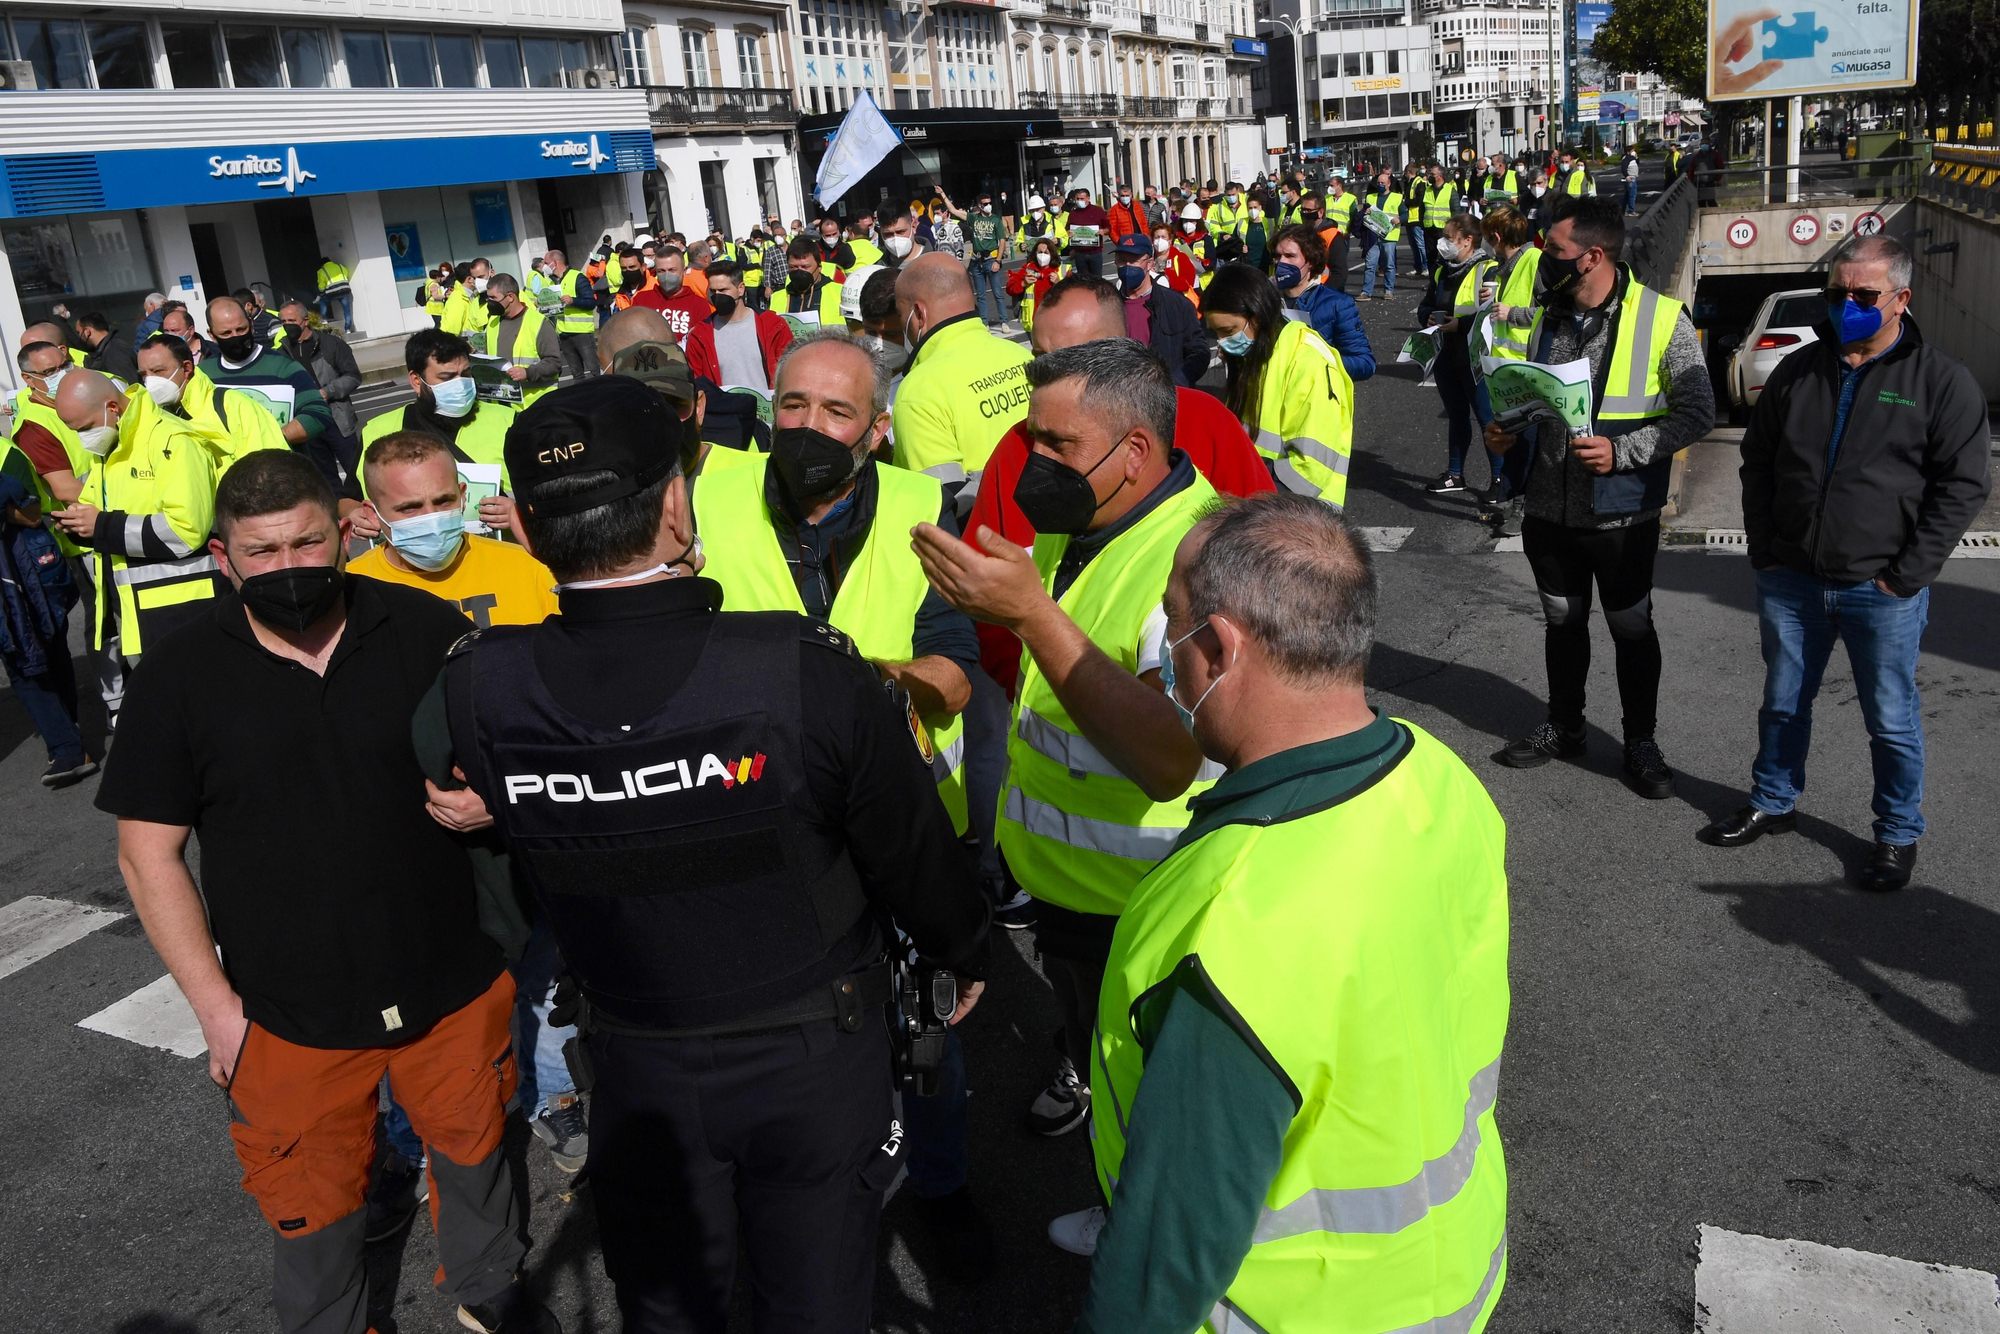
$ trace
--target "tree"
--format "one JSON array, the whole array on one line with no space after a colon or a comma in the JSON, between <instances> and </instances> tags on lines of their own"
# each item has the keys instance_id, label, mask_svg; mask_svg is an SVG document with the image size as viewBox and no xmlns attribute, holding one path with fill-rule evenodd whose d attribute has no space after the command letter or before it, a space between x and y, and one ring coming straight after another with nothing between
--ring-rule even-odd
<instances>
[{"instance_id":1,"label":"tree","mask_svg":"<svg viewBox=\"0 0 2000 1334\"><path fill-rule=\"evenodd\" d=\"M1700 100L1706 96L1707 0L1615 0L1608 18L1597 30L1592 43L1592 59L1620 72L1657 74L1684 98Z\"/></svg>"},{"instance_id":2,"label":"tree","mask_svg":"<svg viewBox=\"0 0 2000 1334\"><path fill-rule=\"evenodd\" d=\"M1955 137L1961 124L1975 132L1979 122L1995 115L1993 68L2000 55L2000 0L1925 0L1921 16L1917 83L1911 92L1925 104L1925 124L1944 127Z\"/></svg>"}]
</instances>

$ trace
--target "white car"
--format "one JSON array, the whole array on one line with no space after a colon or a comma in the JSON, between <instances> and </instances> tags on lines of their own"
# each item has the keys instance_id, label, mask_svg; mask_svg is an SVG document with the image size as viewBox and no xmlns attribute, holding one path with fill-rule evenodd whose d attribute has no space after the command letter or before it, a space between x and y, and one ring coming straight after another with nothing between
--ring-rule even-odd
<instances>
[{"instance_id":1,"label":"white car","mask_svg":"<svg viewBox=\"0 0 2000 1334\"><path fill-rule=\"evenodd\" d=\"M1729 363L1728 384L1732 405L1746 411L1755 405L1768 378L1784 357L1817 340L1815 325L1826 320L1826 300L1820 288L1781 291L1766 298Z\"/></svg>"}]
</instances>

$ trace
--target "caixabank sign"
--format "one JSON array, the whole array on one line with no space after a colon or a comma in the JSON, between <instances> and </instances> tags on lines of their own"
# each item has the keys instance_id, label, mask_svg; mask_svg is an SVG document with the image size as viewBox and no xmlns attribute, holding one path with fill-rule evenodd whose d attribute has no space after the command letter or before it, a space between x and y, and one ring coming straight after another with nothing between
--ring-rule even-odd
<instances>
[{"instance_id":1,"label":"caixabank sign","mask_svg":"<svg viewBox=\"0 0 2000 1334\"><path fill-rule=\"evenodd\" d=\"M401 188L654 170L656 163L651 131L566 129L556 133L445 138L278 143L12 156L0 157L0 218L137 208L235 202L285 196L340 194Z\"/></svg>"}]
</instances>

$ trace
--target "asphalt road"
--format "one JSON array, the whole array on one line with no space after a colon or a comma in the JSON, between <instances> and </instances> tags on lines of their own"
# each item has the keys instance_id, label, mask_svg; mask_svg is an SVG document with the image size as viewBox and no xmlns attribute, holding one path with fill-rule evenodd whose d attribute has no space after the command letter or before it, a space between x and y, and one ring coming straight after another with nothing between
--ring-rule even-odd
<instances>
[{"instance_id":1,"label":"asphalt road","mask_svg":"<svg viewBox=\"0 0 2000 1334\"><path fill-rule=\"evenodd\" d=\"M1444 466L1438 400L1401 367L1360 386L1351 514L1361 525L1411 529L1399 550L1378 556L1385 597L1370 681L1377 703L1451 744L1487 785L1510 825L1514 1004L1498 1111L1511 1173L1510 1276L1495 1334L1691 1330L1697 1225L1815 1241L1913 1259L1991 1268L1999 1245L1996 1076L2000 1076L2000 886L1984 831L2000 684L2000 562L1953 560L1936 589L1923 666L1932 828L1909 890L1871 897L1845 885L1867 843L1869 767L1850 674L1837 656L1821 698L1819 742L1799 833L1728 853L1695 843L1697 828L1743 801L1761 679L1749 569L1739 557L1662 553L1656 607L1667 654L1660 743L1681 776L1677 799L1649 804L1617 782L1617 713L1607 636L1597 625L1589 756L1523 773L1493 764L1490 753L1541 719L1540 611L1521 556L1496 553L1467 496L1427 497L1420 485ZM0 980L0 1063L15 1091L4 1125L17 1153L0 1186L0 1252L9 1258L0 1329L209 1334L271 1329L266 1230L238 1185L223 1105L204 1064L75 1026L165 971L129 917ZM1088 1266L1045 1242L1047 1219L1094 1199L1084 1135L1042 1141L1022 1127L1023 1107L1050 1071L1053 1006L1020 937L1003 943L989 995L965 1026L973 1090L973 1186L999 1233L999 1273L973 1289L940 1281L906 1196L886 1210L876 1328L898 1331L1063 1331L1076 1313ZM0 787L7 809L0 903L31 893L130 912L115 865L112 823L89 806L96 782L56 794L35 786L43 753L17 703L0 695ZM597 1259L587 1193L564 1200L548 1156L517 1127L512 1143L530 1194L531 1278L572 1332L616 1330L617 1315ZM422 1223L371 1255L382 1334L456 1329L428 1282L436 1250ZM1396 299L1363 305L1379 358L1391 362L1414 307L1415 289L1399 283ZM340 856L338 830L300 857Z\"/></svg>"}]
</instances>

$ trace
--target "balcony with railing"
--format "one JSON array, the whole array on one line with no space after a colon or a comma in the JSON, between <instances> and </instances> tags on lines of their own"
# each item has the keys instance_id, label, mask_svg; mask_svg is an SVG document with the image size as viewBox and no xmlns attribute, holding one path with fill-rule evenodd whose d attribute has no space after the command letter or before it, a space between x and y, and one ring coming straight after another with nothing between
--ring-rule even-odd
<instances>
[{"instance_id":1,"label":"balcony with railing","mask_svg":"<svg viewBox=\"0 0 2000 1334\"><path fill-rule=\"evenodd\" d=\"M1018 102L1021 109L1053 111L1066 118L1116 116L1120 114L1120 98L1114 94L1056 94L1043 91L1025 91L1018 94Z\"/></svg>"},{"instance_id":2,"label":"balcony with railing","mask_svg":"<svg viewBox=\"0 0 2000 1334\"><path fill-rule=\"evenodd\" d=\"M644 89L648 99L650 124L656 129L697 128L717 126L791 126L799 119L791 90L775 88L666 87L648 85Z\"/></svg>"}]
</instances>

